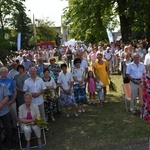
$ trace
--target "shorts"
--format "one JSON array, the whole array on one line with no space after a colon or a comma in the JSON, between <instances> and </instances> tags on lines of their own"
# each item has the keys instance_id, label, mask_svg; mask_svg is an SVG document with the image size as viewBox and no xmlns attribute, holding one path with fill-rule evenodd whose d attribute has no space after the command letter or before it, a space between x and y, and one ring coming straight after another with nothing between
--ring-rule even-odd
<instances>
[{"instance_id":1,"label":"shorts","mask_svg":"<svg viewBox=\"0 0 150 150\"><path fill-rule=\"evenodd\" d=\"M98 91L97 92L98 98L99 100L103 100L103 90L102 89Z\"/></svg>"}]
</instances>

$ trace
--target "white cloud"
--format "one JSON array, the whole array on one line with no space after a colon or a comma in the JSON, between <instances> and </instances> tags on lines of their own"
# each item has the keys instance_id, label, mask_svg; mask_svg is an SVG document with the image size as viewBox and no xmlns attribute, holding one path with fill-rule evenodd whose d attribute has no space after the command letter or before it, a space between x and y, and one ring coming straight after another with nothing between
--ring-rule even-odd
<instances>
[{"instance_id":1,"label":"white cloud","mask_svg":"<svg viewBox=\"0 0 150 150\"><path fill-rule=\"evenodd\" d=\"M65 0L26 0L25 5L27 7L26 12L31 19L34 13L35 18L38 19L46 18L48 17L51 21L55 22L55 26L60 26L61 24L61 16L63 8L67 7L68 6L68 2Z\"/></svg>"}]
</instances>

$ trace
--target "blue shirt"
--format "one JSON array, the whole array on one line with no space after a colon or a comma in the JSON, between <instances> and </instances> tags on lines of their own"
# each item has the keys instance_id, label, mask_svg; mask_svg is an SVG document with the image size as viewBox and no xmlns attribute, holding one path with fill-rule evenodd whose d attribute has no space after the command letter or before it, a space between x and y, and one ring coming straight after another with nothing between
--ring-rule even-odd
<instances>
[{"instance_id":1,"label":"blue shirt","mask_svg":"<svg viewBox=\"0 0 150 150\"><path fill-rule=\"evenodd\" d=\"M127 67L126 74L129 74L132 78L137 79L141 79L144 73L146 73L145 67L143 63L141 62L140 61L138 65L137 65L133 62L131 62Z\"/></svg>"},{"instance_id":2,"label":"blue shirt","mask_svg":"<svg viewBox=\"0 0 150 150\"><path fill-rule=\"evenodd\" d=\"M9 100L10 101L11 101L14 94L14 90L13 92L14 88L16 88L15 84L13 80L9 78L4 79L0 78L0 82L1 84L5 84L9 90L9 91L11 95L11 96Z\"/></svg>"},{"instance_id":3,"label":"blue shirt","mask_svg":"<svg viewBox=\"0 0 150 150\"><path fill-rule=\"evenodd\" d=\"M42 65L36 65L36 67L35 67L37 70L37 74L40 78L40 74L44 71L45 65L44 64Z\"/></svg>"},{"instance_id":4,"label":"blue shirt","mask_svg":"<svg viewBox=\"0 0 150 150\"><path fill-rule=\"evenodd\" d=\"M10 93L6 85L1 83L0 84L0 101L1 103L6 96L10 96ZM9 112L9 108L7 104L7 102L0 110L0 116L3 116Z\"/></svg>"},{"instance_id":5,"label":"blue shirt","mask_svg":"<svg viewBox=\"0 0 150 150\"><path fill-rule=\"evenodd\" d=\"M60 72L62 71L61 70L60 66L57 64L53 64L55 65L49 65L48 67L51 73L51 71L52 71L54 75L54 79L57 84L58 77ZM59 73L59 71L53 71L54 68L56 68L60 69L60 71ZM51 77L53 77L52 75Z\"/></svg>"},{"instance_id":6,"label":"blue shirt","mask_svg":"<svg viewBox=\"0 0 150 150\"><path fill-rule=\"evenodd\" d=\"M31 64L30 60L23 60L21 64L25 66L26 70L27 72L31 66Z\"/></svg>"}]
</instances>

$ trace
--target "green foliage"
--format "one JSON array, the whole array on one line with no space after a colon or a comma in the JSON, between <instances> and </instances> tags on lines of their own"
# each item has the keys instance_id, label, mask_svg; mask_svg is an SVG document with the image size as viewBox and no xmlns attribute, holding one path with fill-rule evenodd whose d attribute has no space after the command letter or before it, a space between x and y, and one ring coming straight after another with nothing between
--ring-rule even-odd
<instances>
[{"instance_id":1,"label":"green foliage","mask_svg":"<svg viewBox=\"0 0 150 150\"><path fill-rule=\"evenodd\" d=\"M64 23L68 27L71 38L82 40L89 42L94 43L101 40L107 39L106 30L107 27L111 32L116 26L120 25L119 24L117 20L115 16L119 16L121 31L124 44L133 39L142 39L147 38L150 43L150 8L149 10L150 5L150 1L146 0L140 1L142 0L95 0L94 3L90 0L69 0L69 6L64 11Z\"/></svg>"},{"instance_id":2,"label":"green foliage","mask_svg":"<svg viewBox=\"0 0 150 150\"><path fill-rule=\"evenodd\" d=\"M56 34L56 30L52 27L54 23L48 20L48 18L44 19L38 19L38 20L36 19L37 24L36 25L36 33L37 37L36 35L37 41L38 43L44 41L54 41Z\"/></svg>"},{"instance_id":3,"label":"green foliage","mask_svg":"<svg viewBox=\"0 0 150 150\"><path fill-rule=\"evenodd\" d=\"M31 23L31 19L27 17L26 13L25 12L25 7L23 3L19 1L16 1L14 5L15 9L16 10L12 12L12 18L10 20L10 26L14 29L15 29L16 32L15 37L16 37L15 41L13 37L14 36L10 36L10 40L13 40L12 43L16 45L17 45L16 42L17 37L18 33L21 33L21 45L22 49L25 49L29 47L29 41L33 33L33 32L30 28Z\"/></svg>"},{"instance_id":4,"label":"green foliage","mask_svg":"<svg viewBox=\"0 0 150 150\"><path fill-rule=\"evenodd\" d=\"M6 59L9 54L9 56L13 55L10 50L11 45L10 45L9 41L5 39L1 36L0 37L0 44L1 42L0 47L0 62L1 60L3 64L6 64L7 63L7 59Z\"/></svg>"},{"instance_id":5,"label":"green foliage","mask_svg":"<svg viewBox=\"0 0 150 150\"><path fill-rule=\"evenodd\" d=\"M109 88L109 92L117 92L117 88L115 84L111 79L110 81Z\"/></svg>"},{"instance_id":6,"label":"green foliage","mask_svg":"<svg viewBox=\"0 0 150 150\"><path fill-rule=\"evenodd\" d=\"M31 21L27 16L25 12L25 7L23 3L26 0L1 0L0 3L0 20L1 32L1 36L6 39L9 40L10 44L14 47L15 47L15 51L17 47L16 41L17 43L17 36L20 31L22 35L22 39L21 44L22 48L27 48L28 46L28 42L31 36L31 33L29 29L29 25L31 22ZM15 30L14 31L14 32L11 31Z\"/></svg>"},{"instance_id":7,"label":"green foliage","mask_svg":"<svg viewBox=\"0 0 150 150\"><path fill-rule=\"evenodd\" d=\"M113 4L110 3L110 1L95 0L94 3L90 0L70 0L69 3L69 7L64 10L65 21L66 25L70 31L70 36L76 39L92 43L96 43L101 40L107 39L106 28L114 29L115 25L116 27L117 22L115 18L115 14L112 9L113 8Z\"/></svg>"},{"instance_id":8,"label":"green foliage","mask_svg":"<svg viewBox=\"0 0 150 150\"><path fill-rule=\"evenodd\" d=\"M39 117L37 117L35 121L35 125L37 125L41 128L45 128L46 127L48 123L45 121L44 121Z\"/></svg>"}]
</instances>

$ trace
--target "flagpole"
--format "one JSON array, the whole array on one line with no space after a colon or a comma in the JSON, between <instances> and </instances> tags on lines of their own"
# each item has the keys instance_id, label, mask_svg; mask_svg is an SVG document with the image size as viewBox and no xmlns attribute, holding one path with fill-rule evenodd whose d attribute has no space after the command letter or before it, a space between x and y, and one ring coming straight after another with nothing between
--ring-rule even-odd
<instances>
[{"instance_id":1,"label":"flagpole","mask_svg":"<svg viewBox=\"0 0 150 150\"><path fill-rule=\"evenodd\" d=\"M34 13L33 15L33 31L34 37L35 47L37 43L36 34L36 29L35 22Z\"/></svg>"}]
</instances>

